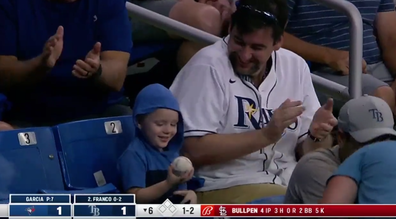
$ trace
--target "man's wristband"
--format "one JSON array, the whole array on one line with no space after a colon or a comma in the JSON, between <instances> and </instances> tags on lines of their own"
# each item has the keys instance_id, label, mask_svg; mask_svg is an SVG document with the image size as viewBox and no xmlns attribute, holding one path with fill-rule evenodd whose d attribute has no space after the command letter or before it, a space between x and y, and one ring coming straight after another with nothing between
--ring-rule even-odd
<instances>
[{"instance_id":1,"label":"man's wristband","mask_svg":"<svg viewBox=\"0 0 396 219\"><path fill-rule=\"evenodd\" d=\"M307 134L310 139L315 142L320 142L324 139L315 138L317 137L313 136L311 132L310 131L309 129Z\"/></svg>"}]
</instances>

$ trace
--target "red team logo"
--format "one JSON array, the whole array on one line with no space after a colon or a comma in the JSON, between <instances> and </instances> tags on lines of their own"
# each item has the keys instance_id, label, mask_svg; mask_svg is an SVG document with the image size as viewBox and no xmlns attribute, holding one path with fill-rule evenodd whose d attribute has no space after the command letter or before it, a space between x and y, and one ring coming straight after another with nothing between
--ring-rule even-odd
<instances>
[{"instance_id":1,"label":"red team logo","mask_svg":"<svg viewBox=\"0 0 396 219\"><path fill-rule=\"evenodd\" d=\"M214 206L212 205L202 205L201 208L201 216L215 216L214 213Z\"/></svg>"}]
</instances>

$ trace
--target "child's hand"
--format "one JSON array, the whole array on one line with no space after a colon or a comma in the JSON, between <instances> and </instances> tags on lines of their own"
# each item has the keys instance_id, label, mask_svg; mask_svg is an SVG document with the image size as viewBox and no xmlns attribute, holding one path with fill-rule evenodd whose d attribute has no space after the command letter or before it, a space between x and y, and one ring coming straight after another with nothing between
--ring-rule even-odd
<instances>
[{"instance_id":1,"label":"child's hand","mask_svg":"<svg viewBox=\"0 0 396 219\"><path fill-rule=\"evenodd\" d=\"M191 190L182 190L174 192L174 195L177 195L184 196L184 198L181 202L180 204L184 204L188 202L191 204L197 204L197 197L195 192Z\"/></svg>"},{"instance_id":2,"label":"child's hand","mask_svg":"<svg viewBox=\"0 0 396 219\"><path fill-rule=\"evenodd\" d=\"M177 175L173 174L173 167L171 164L168 169L168 174L167 179L166 179L168 183L172 186L179 184L184 183L188 181L192 178L194 173L194 169L193 168L190 172L183 174L185 175L179 176L175 176Z\"/></svg>"}]
</instances>

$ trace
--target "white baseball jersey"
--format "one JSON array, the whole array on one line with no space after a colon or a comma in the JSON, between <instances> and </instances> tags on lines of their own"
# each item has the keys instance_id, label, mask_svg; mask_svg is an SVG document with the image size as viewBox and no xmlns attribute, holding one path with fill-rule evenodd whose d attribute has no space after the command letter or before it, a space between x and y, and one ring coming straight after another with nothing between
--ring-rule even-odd
<instances>
[{"instance_id":1,"label":"white baseball jersey","mask_svg":"<svg viewBox=\"0 0 396 219\"><path fill-rule=\"evenodd\" d=\"M304 140L314 114L320 106L312 82L309 68L304 60L293 52L283 49L273 52L272 57L273 64L269 73L259 88L235 74L227 55L227 45L221 40L199 51L178 74L170 89L179 102L184 121L185 137L198 136L203 136L207 134L226 134L246 132L260 128L268 124L274 111L288 98L295 101L300 100L306 108L303 114L299 117L297 122L288 127L282 137L276 144L265 147L261 150L251 154L229 162L203 167L196 171L196 175L205 179L204 187L199 191L207 191L226 188L239 185L263 183L274 183L287 186L291 174L296 164L295 153L295 148L298 143Z\"/></svg>"}]
</instances>

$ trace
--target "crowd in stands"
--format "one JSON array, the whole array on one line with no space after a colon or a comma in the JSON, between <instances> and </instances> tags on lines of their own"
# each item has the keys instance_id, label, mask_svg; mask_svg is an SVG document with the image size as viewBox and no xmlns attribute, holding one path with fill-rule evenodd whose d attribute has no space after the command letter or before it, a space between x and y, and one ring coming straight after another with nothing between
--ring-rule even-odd
<instances>
[{"instance_id":1,"label":"crowd in stands","mask_svg":"<svg viewBox=\"0 0 396 219\"><path fill-rule=\"evenodd\" d=\"M396 83L393 76L396 71L396 27L389 25L396 21L395 5L392 0L347 0L359 8L363 21L363 41L362 78L364 95L345 103L315 91L310 72L348 87L349 61L349 21L346 16L310 0L179 0L131 0L135 4L222 38L211 46L181 39L174 33L169 33L136 19L129 19L124 0L0 0L0 93L5 94L0 99L0 131L30 127L51 126L76 120L127 115L133 116L135 128L134 138L119 160L118 169L122 180L123 192L137 195L137 203L160 203L169 198L175 202L225 204L248 203L266 197L285 195L285 203L396 203L396 175L394 115L396 111ZM175 57L179 71L169 89L159 84L148 85L137 96L132 109L123 87L133 46L132 38L134 43L166 42L173 39L182 40ZM171 162L180 155L188 157L196 169L179 176L174 174ZM195 178L202 180L204 184L193 190L186 185ZM343 104L336 119L334 114L337 104Z\"/></svg>"}]
</instances>

